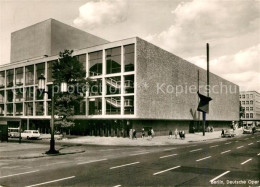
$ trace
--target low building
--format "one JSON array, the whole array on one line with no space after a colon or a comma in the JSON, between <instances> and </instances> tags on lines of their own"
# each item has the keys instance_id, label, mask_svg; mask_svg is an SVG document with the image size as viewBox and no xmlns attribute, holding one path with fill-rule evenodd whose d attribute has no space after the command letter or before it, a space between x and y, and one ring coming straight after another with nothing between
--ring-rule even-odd
<instances>
[{"instance_id":1,"label":"low building","mask_svg":"<svg viewBox=\"0 0 260 187\"><path fill-rule=\"evenodd\" d=\"M241 119L245 125L260 124L260 95L258 92L254 91L241 91L240 94L240 102L242 109L244 112L243 117L242 115Z\"/></svg>"},{"instance_id":2,"label":"low building","mask_svg":"<svg viewBox=\"0 0 260 187\"><path fill-rule=\"evenodd\" d=\"M11 126L17 125L17 121L21 121L23 129L39 129L41 133L49 132L50 114L48 107L51 101L49 95L41 96L37 89L39 75L44 74L47 79L46 87L50 89L52 85L52 64L58 57L58 52L68 49L74 49L74 54L84 66L87 76L95 80L96 84L86 95L84 102L75 107L75 114L73 118L77 124L70 129L71 133L81 135L118 136L126 135L130 128L135 128L138 132L143 128L147 129L153 128L157 135L167 134L170 129L175 130L175 128L186 130L192 129L201 130L202 126L202 115L197 111L198 101L197 91L200 87L200 93L205 94L206 78L206 71L185 60L142 39L137 37L110 42L52 19L45 21L12 33L11 56L11 63L0 66L0 112L1 120L6 122ZM228 127L234 121L239 121L239 87L232 83L210 72L210 97L214 100L210 101L209 113L207 117L207 124L216 128Z\"/></svg>"}]
</instances>

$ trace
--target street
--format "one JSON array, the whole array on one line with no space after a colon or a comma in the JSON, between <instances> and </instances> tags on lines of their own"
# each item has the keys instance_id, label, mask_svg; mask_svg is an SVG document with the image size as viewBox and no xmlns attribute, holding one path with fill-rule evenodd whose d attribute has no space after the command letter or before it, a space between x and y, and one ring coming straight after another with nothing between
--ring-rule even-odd
<instances>
[{"instance_id":1,"label":"street","mask_svg":"<svg viewBox=\"0 0 260 187\"><path fill-rule=\"evenodd\" d=\"M27 159L4 159L0 160L0 186L205 186L230 185L259 186L260 174L260 134L253 135L244 135L240 137L230 138L226 138L225 141L213 141L190 144L166 146L140 147L114 146L96 146L80 145L85 149L84 153L73 154Z\"/></svg>"}]
</instances>

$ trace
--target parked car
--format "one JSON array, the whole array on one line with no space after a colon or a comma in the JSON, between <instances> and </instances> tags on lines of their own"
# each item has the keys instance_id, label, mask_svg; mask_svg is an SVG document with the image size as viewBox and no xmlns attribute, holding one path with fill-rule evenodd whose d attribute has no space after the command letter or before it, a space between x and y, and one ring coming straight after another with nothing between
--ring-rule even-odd
<instances>
[{"instance_id":1,"label":"parked car","mask_svg":"<svg viewBox=\"0 0 260 187\"><path fill-rule=\"evenodd\" d=\"M40 134L38 130L26 130L22 133L21 134L22 139L23 138L32 139L39 139L40 138Z\"/></svg>"},{"instance_id":2,"label":"parked car","mask_svg":"<svg viewBox=\"0 0 260 187\"><path fill-rule=\"evenodd\" d=\"M243 134L251 134L252 133L252 129L244 129L243 132Z\"/></svg>"},{"instance_id":3,"label":"parked car","mask_svg":"<svg viewBox=\"0 0 260 187\"><path fill-rule=\"evenodd\" d=\"M222 137L234 137L236 135L233 131L232 133L233 130L229 129L230 130L226 130L224 133L223 135L222 133Z\"/></svg>"},{"instance_id":4,"label":"parked car","mask_svg":"<svg viewBox=\"0 0 260 187\"><path fill-rule=\"evenodd\" d=\"M8 128L8 137L15 138L19 137L19 128Z\"/></svg>"}]
</instances>

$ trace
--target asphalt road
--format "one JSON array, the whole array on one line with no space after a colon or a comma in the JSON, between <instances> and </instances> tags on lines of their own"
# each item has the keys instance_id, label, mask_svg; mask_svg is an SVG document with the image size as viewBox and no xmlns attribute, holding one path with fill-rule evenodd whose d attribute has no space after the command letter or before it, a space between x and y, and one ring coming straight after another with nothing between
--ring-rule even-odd
<instances>
[{"instance_id":1,"label":"asphalt road","mask_svg":"<svg viewBox=\"0 0 260 187\"><path fill-rule=\"evenodd\" d=\"M84 146L87 152L71 155L56 156L30 159L0 160L1 167L0 172L0 186L94 186L216 186L220 185L233 186L259 186L260 174L260 133L253 135L246 135L236 138L228 138L224 141L205 142L193 144L170 146L146 147L124 147L102 146Z\"/></svg>"}]
</instances>

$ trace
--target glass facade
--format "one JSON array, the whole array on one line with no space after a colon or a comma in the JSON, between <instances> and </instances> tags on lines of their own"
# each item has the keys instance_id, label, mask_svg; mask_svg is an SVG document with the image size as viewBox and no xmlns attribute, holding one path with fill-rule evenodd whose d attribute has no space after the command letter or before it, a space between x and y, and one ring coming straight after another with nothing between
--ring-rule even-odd
<instances>
[{"instance_id":1,"label":"glass facade","mask_svg":"<svg viewBox=\"0 0 260 187\"><path fill-rule=\"evenodd\" d=\"M109 77L105 79L106 81L106 95L111 95L120 94L121 90L121 77Z\"/></svg>"},{"instance_id":2,"label":"glass facade","mask_svg":"<svg viewBox=\"0 0 260 187\"><path fill-rule=\"evenodd\" d=\"M102 75L102 51L96 51L98 52L89 53L89 76L97 76Z\"/></svg>"},{"instance_id":3,"label":"glass facade","mask_svg":"<svg viewBox=\"0 0 260 187\"><path fill-rule=\"evenodd\" d=\"M120 73L121 71L121 47L115 47L117 48L107 49L106 52L106 74Z\"/></svg>"},{"instance_id":4,"label":"glass facade","mask_svg":"<svg viewBox=\"0 0 260 187\"><path fill-rule=\"evenodd\" d=\"M25 115L28 116L33 116L33 102L26 102L25 105Z\"/></svg>"},{"instance_id":5,"label":"glass facade","mask_svg":"<svg viewBox=\"0 0 260 187\"><path fill-rule=\"evenodd\" d=\"M96 98L94 99L90 99L89 102L89 115L101 115L102 113L102 98Z\"/></svg>"},{"instance_id":6,"label":"glass facade","mask_svg":"<svg viewBox=\"0 0 260 187\"><path fill-rule=\"evenodd\" d=\"M0 103L4 103L5 101L5 91L3 90L1 91L0 92Z\"/></svg>"},{"instance_id":7,"label":"glass facade","mask_svg":"<svg viewBox=\"0 0 260 187\"><path fill-rule=\"evenodd\" d=\"M5 105L4 104L0 104L0 116L4 116L4 111L5 111L4 107Z\"/></svg>"},{"instance_id":8,"label":"glass facade","mask_svg":"<svg viewBox=\"0 0 260 187\"><path fill-rule=\"evenodd\" d=\"M127 75L129 76L125 76L124 79L124 93L134 93L134 75Z\"/></svg>"},{"instance_id":9,"label":"glass facade","mask_svg":"<svg viewBox=\"0 0 260 187\"><path fill-rule=\"evenodd\" d=\"M14 78L14 70L12 69L10 70L5 71L7 72L6 82L6 86L8 87L12 87L15 85L13 84Z\"/></svg>"},{"instance_id":10,"label":"glass facade","mask_svg":"<svg viewBox=\"0 0 260 187\"><path fill-rule=\"evenodd\" d=\"M15 116L19 116L23 115L23 103L16 103L15 106Z\"/></svg>"},{"instance_id":11,"label":"glass facade","mask_svg":"<svg viewBox=\"0 0 260 187\"><path fill-rule=\"evenodd\" d=\"M23 80L23 67L15 69L15 85L18 86L22 86L24 81Z\"/></svg>"},{"instance_id":12,"label":"glass facade","mask_svg":"<svg viewBox=\"0 0 260 187\"><path fill-rule=\"evenodd\" d=\"M86 71L86 54L81 54L83 55L77 55L76 57L79 62L83 65L85 73Z\"/></svg>"},{"instance_id":13,"label":"glass facade","mask_svg":"<svg viewBox=\"0 0 260 187\"><path fill-rule=\"evenodd\" d=\"M53 63L56 61L50 61L48 62L47 63L47 82L52 82L53 81L52 74L52 69Z\"/></svg>"},{"instance_id":14,"label":"glass facade","mask_svg":"<svg viewBox=\"0 0 260 187\"><path fill-rule=\"evenodd\" d=\"M92 96L97 96L102 95L102 79L96 79L92 81L92 84L89 89L89 95Z\"/></svg>"},{"instance_id":15,"label":"glass facade","mask_svg":"<svg viewBox=\"0 0 260 187\"><path fill-rule=\"evenodd\" d=\"M34 65L29 65L31 66L26 66L25 69L25 84L28 85L33 85L34 83Z\"/></svg>"},{"instance_id":16,"label":"glass facade","mask_svg":"<svg viewBox=\"0 0 260 187\"><path fill-rule=\"evenodd\" d=\"M127 96L125 97L124 98L124 114L134 114L134 96Z\"/></svg>"},{"instance_id":17,"label":"glass facade","mask_svg":"<svg viewBox=\"0 0 260 187\"><path fill-rule=\"evenodd\" d=\"M18 88L20 89L15 89L15 102L20 102L24 100L23 97L23 88Z\"/></svg>"},{"instance_id":18,"label":"glass facade","mask_svg":"<svg viewBox=\"0 0 260 187\"><path fill-rule=\"evenodd\" d=\"M36 72L35 83L38 84L38 79L41 75L42 73L45 77L45 63L39 63L41 64L36 64Z\"/></svg>"},{"instance_id":19,"label":"glass facade","mask_svg":"<svg viewBox=\"0 0 260 187\"><path fill-rule=\"evenodd\" d=\"M5 84L5 71L1 71L0 74L0 88L4 88Z\"/></svg>"},{"instance_id":20,"label":"glass facade","mask_svg":"<svg viewBox=\"0 0 260 187\"><path fill-rule=\"evenodd\" d=\"M119 97L109 97L107 98L106 99L106 114L109 115L113 115L120 114L121 112L121 98Z\"/></svg>"},{"instance_id":21,"label":"glass facade","mask_svg":"<svg viewBox=\"0 0 260 187\"><path fill-rule=\"evenodd\" d=\"M7 98L7 102L13 102L14 96L14 91L12 90L7 90L6 92Z\"/></svg>"},{"instance_id":22,"label":"glass facade","mask_svg":"<svg viewBox=\"0 0 260 187\"><path fill-rule=\"evenodd\" d=\"M43 116L44 114L44 102L35 102L36 111L35 109L36 113L36 116Z\"/></svg>"},{"instance_id":23,"label":"glass facade","mask_svg":"<svg viewBox=\"0 0 260 187\"><path fill-rule=\"evenodd\" d=\"M34 87L27 87L26 89L25 96L25 100L28 101L33 101L34 97Z\"/></svg>"},{"instance_id":24,"label":"glass facade","mask_svg":"<svg viewBox=\"0 0 260 187\"><path fill-rule=\"evenodd\" d=\"M7 104L7 116L13 116L13 104Z\"/></svg>"},{"instance_id":25,"label":"glass facade","mask_svg":"<svg viewBox=\"0 0 260 187\"><path fill-rule=\"evenodd\" d=\"M86 101L85 103L84 101L74 106L74 115L85 115L86 113Z\"/></svg>"},{"instance_id":26,"label":"glass facade","mask_svg":"<svg viewBox=\"0 0 260 187\"><path fill-rule=\"evenodd\" d=\"M130 44L132 45L128 45L124 46L124 70L125 72L134 71L134 63L135 55L134 50L135 52L135 48L134 44Z\"/></svg>"}]
</instances>

